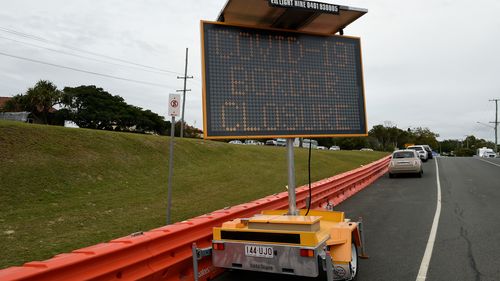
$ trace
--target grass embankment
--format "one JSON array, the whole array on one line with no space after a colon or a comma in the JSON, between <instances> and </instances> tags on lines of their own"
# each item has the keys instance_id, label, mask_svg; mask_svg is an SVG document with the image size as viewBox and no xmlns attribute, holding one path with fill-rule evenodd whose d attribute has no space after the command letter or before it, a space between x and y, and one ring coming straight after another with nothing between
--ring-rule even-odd
<instances>
[{"instance_id":1,"label":"grass embankment","mask_svg":"<svg viewBox=\"0 0 500 281\"><path fill-rule=\"evenodd\" d=\"M28 261L47 259L58 253L69 251L133 233L159 227L165 224L169 137L163 137L36 125L0 121L0 268L21 264ZM176 140L175 154L172 220L178 221L285 190L287 179L285 148L232 145L218 142L189 139ZM326 151L313 151L312 176L314 180L319 180L381 158L385 154L376 152ZM296 163L297 183L301 185L307 182L307 149L296 149Z\"/></svg>"}]
</instances>

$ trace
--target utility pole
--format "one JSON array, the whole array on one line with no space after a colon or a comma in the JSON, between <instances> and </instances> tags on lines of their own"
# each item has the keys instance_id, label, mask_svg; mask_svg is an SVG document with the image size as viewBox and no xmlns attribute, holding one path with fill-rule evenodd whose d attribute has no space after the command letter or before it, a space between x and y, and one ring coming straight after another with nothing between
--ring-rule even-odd
<instances>
[{"instance_id":1,"label":"utility pole","mask_svg":"<svg viewBox=\"0 0 500 281\"><path fill-rule=\"evenodd\" d=\"M498 153L498 123L499 125L498 118L498 102L500 99L493 99L488 101L493 102L495 102L496 107L495 122L491 122L489 123L494 123L495 135L495 153Z\"/></svg>"},{"instance_id":2,"label":"utility pole","mask_svg":"<svg viewBox=\"0 0 500 281\"><path fill-rule=\"evenodd\" d=\"M187 76L188 60L188 48L186 48L185 68L185 72L183 77L176 77L179 79L184 79L184 86L183 90L177 90L177 92L183 92L182 103L181 121L180 128L180 138L183 138L184 130L184 116L185 108L186 92L191 91L191 89L186 89L187 83L187 79L193 79L193 76Z\"/></svg>"}]
</instances>

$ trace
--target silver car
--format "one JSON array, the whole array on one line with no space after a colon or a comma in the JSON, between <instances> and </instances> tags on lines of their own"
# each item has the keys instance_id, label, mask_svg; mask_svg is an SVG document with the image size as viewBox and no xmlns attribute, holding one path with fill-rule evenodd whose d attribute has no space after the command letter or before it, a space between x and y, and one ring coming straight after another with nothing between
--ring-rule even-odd
<instances>
[{"instance_id":1,"label":"silver car","mask_svg":"<svg viewBox=\"0 0 500 281\"><path fill-rule=\"evenodd\" d=\"M419 156L415 150L408 149L406 150L398 150L393 152L391 160L389 166L389 177L392 178L397 174L414 174L418 176L418 177L422 177L423 171L422 162Z\"/></svg>"}]
</instances>

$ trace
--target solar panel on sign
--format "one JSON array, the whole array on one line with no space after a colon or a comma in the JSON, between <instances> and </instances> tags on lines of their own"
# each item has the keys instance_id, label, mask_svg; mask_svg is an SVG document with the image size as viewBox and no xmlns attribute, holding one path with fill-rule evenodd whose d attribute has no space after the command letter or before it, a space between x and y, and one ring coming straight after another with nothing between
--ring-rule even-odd
<instances>
[{"instance_id":1,"label":"solar panel on sign","mask_svg":"<svg viewBox=\"0 0 500 281\"><path fill-rule=\"evenodd\" d=\"M217 23L202 22L204 68L204 96L205 138L221 138L236 137L240 138L313 136L366 135L366 124L360 43L360 39L337 36L320 36L274 30L267 30L234 26Z\"/></svg>"}]
</instances>

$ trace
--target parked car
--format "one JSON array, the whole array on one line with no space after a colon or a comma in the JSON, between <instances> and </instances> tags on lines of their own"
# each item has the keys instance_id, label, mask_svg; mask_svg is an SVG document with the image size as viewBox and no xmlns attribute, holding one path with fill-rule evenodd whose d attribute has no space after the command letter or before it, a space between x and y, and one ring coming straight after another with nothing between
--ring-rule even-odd
<instances>
[{"instance_id":1,"label":"parked car","mask_svg":"<svg viewBox=\"0 0 500 281\"><path fill-rule=\"evenodd\" d=\"M279 138L275 141L277 141L277 146L286 146L287 141L286 140L286 139Z\"/></svg>"},{"instance_id":2,"label":"parked car","mask_svg":"<svg viewBox=\"0 0 500 281\"><path fill-rule=\"evenodd\" d=\"M328 149L333 151L337 151L341 150L339 146L332 146Z\"/></svg>"},{"instance_id":3,"label":"parked car","mask_svg":"<svg viewBox=\"0 0 500 281\"><path fill-rule=\"evenodd\" d=\"M259 145L259 142L255 140L245 140L244 143L246 145Z\"/></svg>"},{"instance_id":4,"label":"parked car","mask_svg":"<svg viewBox=\"0 0 500 281\"><path fill-rule=\"evenodd\" d=\"M316 149L321 150L326 150L328 149L324 146L317 146Z\"/></svg>"},{"instance_id":5,"label":"parked car","mask_svg":"<svg viewBox=\"0 0 500 281\"><path fill-rule=\"evenodd\" d=\"M277 146L277 141L275 140L267 140L265 143L265 145Z\"/></svg>"},{"instance_id":6,"label":"parked car","mask_svg":"<svg viewBox=\"0 0 500 281\"><path fill-rule=\"evenodd\" d=\"M486 148L488 147L485 147L477 149L477 153L476 155L480 157L487 158L495 158L497 156L493 150L494 149Z\"/></svg>"},{"instance_id":7,"label":"parked car","mask_svg":"<svg viewBox=\"0 0 500 281\"><path fill-rule=\"evenodd\" d=\"M243 144L240 140L232 140L228 143L231 144L241 144L239 145Z\"/></svg>"},{"instance_id":8,"label":"parked car","mask_svg":"<svg viewBox=\"0 0 500 281\"><path fill-rule=\"evenodd\" d=\"M415 146L411 146L407 147L407 149L414 150L416 151L422 161L425 162L428 160L428 154L424 147L420 145L413 145Z\"/></svg>"},{"instance_id":9,"label":"parked car","mask_svg":"<svg viewBox=\"0 0 500 281\"><path fill-rule=\"evenodd\" d=\"M302 148L309 148L310 145L312 149L317 149L318 145L318 142L315 140L305 138L303 139L302 140ZM300 139L298 138L297 137L294 141L294 147L300 147Z\"/></svg>"},{"instance_id":10,"label":"parked car","mask_svg":"<svg viewBox=\"0 0 500 281\"><path fill-rule=\"evenodd\" d=\"M397 174L414 174L418 176L418 177L422 177L423 171L422 162L419 155L416 150L410 149L400 150L393 152L391 160L389 164L389 177L392 178Z\"/></svg>"},{"instance_id":11,"label":"parked car","mask_svg":"<svg viewBox=\"0 0 500 281\"><path fill-rule=\"evenodd\" d=\"M373 149L369 148L364 148L360 149L360 151L373 151Z\"/></svg>"},{"instance_id":12,"label":"parked car","mask_svg":"<svg viewBox=\"0 0 500 281\"><path fill-rule=\"evenodd\" d=\"M430 146L428 145L422 145L422 148L423 146L426 151L427 151L428 159L433 159L434 155L433 156L433 152Z\"/></svg>"}]
</instances>

